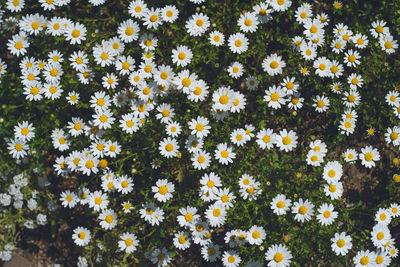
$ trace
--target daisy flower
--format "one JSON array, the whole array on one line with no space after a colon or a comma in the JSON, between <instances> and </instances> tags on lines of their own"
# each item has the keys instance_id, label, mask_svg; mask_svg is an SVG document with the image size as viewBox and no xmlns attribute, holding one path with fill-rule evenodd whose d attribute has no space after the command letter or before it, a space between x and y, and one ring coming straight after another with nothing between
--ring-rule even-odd
<instances>
[{"instance_id":1,"label":"daisy flower","mask_svg":"<svg viewBox=\"0 0 400 267\"><path fill-rule=\"evenodd\" d=\"M190 17L185 26L189 35L192 36L200 36L205 33L207 29L210 25L210 21L207 15L206 15L202 13L196 13Z\"/></svg>"},{"instance_id":2,"label":"daisy flower","mask_svg":"<svg viewBox=\"0 0 400 267\"><path fill-rule=\"evenodd\" d=\"M381 208L376 212L375 216L375 220L378 224L382 224L386 225L386 226L390 224L392 218L391 214L389 210L384 208Z\"/></svg>"},{"instance_id":3,"label":"daisy flower","mask_svg":"<svg viewBox=\"0 0 400 267\"><path fill-rule=\"evenodd\" d=\"M345 51L344 58L344 63L349 67L355 67L361 63L360 60L361 57L359 53L355 50L354 50L351 49L346 52Z\"/></svg>"},{"instance_id":4,"label":"daisy flower","mask_svg":"<svg viewBox=\"0 0 400 267\"><path fill-rule=\"evenodd\" d=\"M262 63L263 70L269 74L270 76L274 76L282 73L283 69L286 65L286 64L282 59L282 57L277 55L278 54L271 54L271 55L264 59Z\"/></svg>"},{"instance_id":5,"label":"daisy flower","mask_svg":"<svg viewBox=\"0 0 400 267\"><path fill-rule=\"evenodd\" d=\"M67 127L69 130L69 134L70 132L71 136L76 137L84 133L84 129L85 125L83 120L81 118L77 117L72 117L72 121L70 123L69 121Z\"/></svg>"},{"instance_id":6,"label":"daisy flower","mask_svg":"<svg viewBox=\"0 0 400 267\"><path fill-rule=\"evenodd\" d=\"M292 208L292 213L296 214L295 216L295 220L299 222L304 222L304 220L309 221L314 214L314 209L313 211L314 206L310 201L306 199L304 202L302 198L300 198L298 202L294 202Z\"/></svg>"},{"instance_id":7,"label":"daisy flower","mask_svg":"<svg viewBox=\"0 0 400 267\"><path fill-rule=\"evenodd\" d=\"M357 87L361 87L363 84L363 80L362 76L354 73L353 73L351 74L350 74L347 80L348 84L349 84L351 89L357 89Z\"/></svg>"},{"instance_id":8,"label":"daisy flower","mask_svg":"<svg viewBox=\"0 0 400 267\"><path fill-rule=\"evenodd\" d=\"M64 33L65 38L66 36L66 41L70 41L70 42L72 45L77 44L81 44L82 41L86 40L86 32L87 32L86 28L83 24L77 23L69 23Z\"/></svg>"},{"instance_id":9,"label":"daisy flower","mask_svg":"<svg viewBox=\"0 0 400 267\"><path fill-rule=\"evenodd\" d=\"M135 234L127 232L125 232L120 236L120 240L118 242L118 246L122 252L123 251L124 251L129 254L130 253L134 252L136 250L139 243L139 242Z\"/></svg>"},{"instance_id":10,"label":"daisy flower","mask_svg":"<svg viewBox=\"0 0 400 267\"><path fill-rule=\"evenodd\" d=\"M258 132L256 136L257 140L256 141L259 146L261 149L265 149L265 148L269 149L273 148L274 145L276 141L276 135L277 134L273 133L273 130L269 128L265 129L263 128Z\"/></svg>"},{"instance_id":11,"label":"daisy flower","mask_svg":"<svg viewBox=\"0 0 400 267\"><path fill-rule=\"evenodd\" d=\"M372 23L371 26L370 32L374 38L377 38L383 35L384 36L388 35L389 33L389 29L390 28L386 27L386 22L381 20L377 20Z\"/></svg>"},{"instance_id":12,"label":"daisy flower","mask_svg":"<svg viewBox=\"0 0 400 267\"><path fill-rule=\"evenodd\" d=\"M96 173L99 171L98 167L97 167L99 163L99 159L90 154L87 156L83 155L79 162L79 170L83 172L82 173L88 176L90 176L91 173Z\"/></svg>"},{"instance_id":13,"label":"daisy flower","mask_svg":"<svg viewBox=\"0 0 400 267\"><path fill-rule=\"evenodd\" d=\"M193 155L191 159L192 161L192 165L193 165L195 169L199 169L199 170L208 168L211 162L211 156L208 152L200 150L197 150Z\"/></svg>"},{"instance_id":14,"label":"daisy flower","mask_svg":"<svg viewBox=\"0 0 400 267\"><path fill-rule=\"evenodd\" d=\"M122 119L118 122L120 122L120 126L122 129L124 131L129 134L132 134L138 130L140 126L140 119L134 116L133 113L130 113L122 115Z\"/></svg>"},{"instance_id":15,"label":"daisy flower","mask_svg":"<svg viewBox=\"0 0 400 267\"><path fill-rule=\"evenodd\" d=\"M374 266L372 263L372 261L374 257L374 252L371 252L368 250L364 251L358 251L356 255L353 257L353 261L356 267Z\"/></svg>"},{"instance_id":16,"label":"daisy flower","mask_svg":"<svg viewBox=\"0 0 400 267\"><path fill-rule=\"evenodd\" d=\"M217 46L217 47L223 45L225 40L225 38L223 34L221 32L217 31L212 31L214 32L211 32L208 39L212 45Z\"/></svg>"},{"instance_id":17,"label":"daisy flower","mask_svg":"<svg viewBox=\"0 0 400 267\"><path fill-rule=\"evenodd\" d=\"M393 36L389 35L384 35L386 36L381 37L379 41L380 46L382 50L386 52L387 54L391 54L395 52L395 51L398 47L398 42L395 40L394 40Z\"/></svg>"},{"instance_id":18,"label":"daisy flower","mask_svg":"<svg viewBox=\"0 0 400 267\"><path fill-rule=\"evenodd\" d=\"M175 247L181 250L184 250L190 247L190 239L188 235L185 232L181 231L180 231L175 234L173 239L173 243Z\"/></svg>"},{"instance_id":19,"label":"daisy flower","mask_svg":"<svg viewBox=\"0 0 400 267\"><path fill-rule=\"evenodd\" d=\"M354 133L355 128L356 124L356 120L355 119L345 118L346 119L342 119L341 123L340 121L339 129L341 130L341 134L346 134L348 136L350 134Z\"/></svg>"},{"instance_id":20,"label":"daisy flower","mask_svg":"<svg viewBox=\"0 0 400 267\"><path fill-rule=\"evenodd\" d=\"M330 161L324 166L323 173L323 179L327 181L329 185L330 184L335 183L339 181L343 174L343 169L341 164L337 161Z\"/></svg>"},{"instance_id":21,"label":"daisy flower","mask_svg":"<svg viewBox=\"0 0 400 267\"><path fill-rule=\"evenodd\" d=\"M171 23L175 22L179 15L179 11L175 6L171 5L168 5L161 9L161 14L162 20L166 22Z\"/></svg>"},{"instance_id":22,"label":"daisy flower","mask_svg":"<svg viewBox=\"0 0 400 267\"><path fill-rule=\"evenodd\" d=\"M307 164L313 166L320 166L324 159L324 154L319 151L309 150L306 157L307 157L306 160Z\"/></svg>"},{"instance_id":23,"label":"daisy flower","mask_svg":"<svg viewBox=\"0 0 400 267\"><path fill-rule=\"evenodd\" d=\"M318 208L318 213L320 213L316 216L317 218L317 219L321 225L331 225L337 217L338 216L338 212L334 211L334 207L332 204L324 203Z\"/></svg>"},{"instance_id":24,"label":"daisy flower","mask_svg":"<svg viewBox=\"0 0 400 267\"><path fill-rule=\"evenodd\" d=\"M236 158L236 154L234 153L232 148L230 147L225 143L222 143L218 145L215 151L215 159L217 159L221 164L226 165L233 162L233 158L234 160Z\"/></svg>"},{"instance_id":25,"label":"daisy flower","mask_svg":"<svg viewBox=\"0 0 400 267\"><path fill-rule=\"evenodd\" d=\"M157 185L152 187L152 192L155 193L154 197L159 201L161 202L165 202L172 198L173 197L172 193L175 191L175 187L173 183L168 182L168 180L164 179L160 179L158 180L157 180L156 184Z\"/></svg>"},{"instance_id":26,"label":"daisy flower","mask_svg":"<svg viewBox=\"0 0 400 267\"><path fill-rule=\"evenodd\" d=\"M255 76L249 76L251 77L246 78L246 85L248 89L252 91L256 89L257 89L258 86L260 82L258 80Z\"/></svg>"},{"instance_id":27,"label":"daisy flower","mask_svg":"<svg viewBox=\"0 0 400 267\"><path fill-rule=\"evenodd\" d=\"M75 193L70 191L71 190L67 190L63 192L62 192L59 200L63 203L61 203L63 207L74 208L79 201L79 199Z\"/></svg>"},{"instance_id":28,"label":"daisy flower","mask_svg":"<svg viewBox=\"0 0 400 267\"><path fill-rule=\"evenodd\" d=\"M346 42L342 39L335 39L337 40L333 40L331 44L332 51L337 54L341 53L345 48L346 46Z\"/></svg>"},{"instance_id":29,"label":"daisy flower","mask_svg":"<svg viewBox=\"0 0 400 267\"><path fill-rule=\"evenodd\" d=\"M361 160L361 164L368 168L374 167L376 164L375 162L379 160L380 160L380 155L377 149L372 147L373 146L366 146L363 148L361 148L361 154L360 152L359 157Z\"/></svg>"},{"instance_id":30,"label":"daisy flower","mask_svg":"<svg viewBox=\"0 0 400 267\"><path fill-rule=\"evenodd\" d=\"M35 131L35 127L32 124L27 121L23 121L22 123L18 123L18 125L14 126L14 133L16 138L21 140L24 141L29 141L35 136L34 129Z\"/></svg>"},{"instance_id":31,"label":"daisy flower","mask_svg":"<svg viewBox=\"0 0 400 267\"><path fill-rule=\"evenodd\" d=\"M209 86L203 80L199 79L199 80L194 81L193 86L194 90L189 92L188 99L195 102L202 101L204 101L208 94L208 92Z\"/></svg>"},{"instance_id":32,"label":"daisy flower","mask_svg":"<svg viewBox=\"0 0 400 267\"><path fill-rule=\"evenodd\" d=\"M176 137L180 134L182 130L180 124L178 122L172 121L166 125L166 131L167 135L172 137Z\"/></svg>"},{"instance_id":33,"label":"daisy flower","mask_svg":"<svg viewBox=\"0 0 400 267\"><path fill-rule=\"evenodd\" d=\"M224 207L220 204L215 203L215 204L210 205L205 212L205 216L212 227L219 227L225 223L226 219L226 211Z\"/></svg>"},{"instance_id":34,"label":"daisy flower","mask_svg":"<svg viewBox=\"0 0 400 267\"><path fill-rule=\"evenodd\" d=\"M119 74L122 75L129 75L133 70L134 72L135 64L135 59L130 56L120 56L116 59L115 66L117 71L119 71Z\"/></svg>"},{"instance_id":35,"label":"daisy flower","mask_svg":"<svg viewBox=\"0 0 400 267\"><path fill-rule=\"evenodd\" d=\"M107 195L101 191L93 191L95 192L91 193L90 194L88 197L88 201L89 207L94 209L94 211L99 211L107 208L109 201Z\"/></svg>"},{"instance_id":36,"label":"daisy flower","mask_svg":"<svg viewBox=\"0 0 400 267\"><path fill-rule=\"evenodd\" d=\"M148 10L147 5L143 0L134 0L129 4L128 11L131 16L135 18L142 18L147 10Z\"/></svg>"},{"instance_id":37,"label":"daisy flower","mask_svg":"<svg viewBox=\"0 0 400 267\"><path fill-rule=\"evenodd\" d=\"M398 107L400 103L399 93L396 91L390 91L386 94L385 98L386 102L391 106L393 106Z\"/></svg>"},{"instance_id":38,"label":"daisy flower","mask_svg":"<svg viewBox=\"0 0 400 267\"><path fill-rule=\"evenodd\" d=\"M219 246L211 243L201 247L201 253L202 255L204 260L208 262L214 262L218 260L216 259L219 259L221 255L221 251L219 250Z\"/></svg>"},{"instance_id":39,"label":"daisy flower","mask_svg":"<svg viewBox=\"0 0 400 267\"><path fill-rule=\"evenodd\" d=\"M290 266L292 255L290 251L286 248L286 246L279 244L280 245L273 244L275 245L270 246L267 251L265 255L265 259L270 262L268 262L268 266L275 267L285 267Z\"/></svg>"},{"instance_id":40,"label":"daisy flower","mask_svg":"<svg viewBox=\"0 0 400 267\"><path fill-rule=\"evenodd\" d=\"M265 91L266 95L264 96L264 100L268 102L268 106L274 108L274 109L278 109L281 108L281 105L284 105L287 101L285 90L280 86L276 86L274 85L270 87L269 88L269 89Z\"/></svg>"},{"instance_id":41,"label":"daisy flower","mask_svg":"<svg viewBox=\"0 0 400 267\"><path fill-rule=\"evenodd\" d=\"M181 215L177 216L177 220L181 228L182 227L188 227L190 226L197 221L200 217L201 216L197 214L197 208L188 206L185 208L180 208L179 211Z\"/></svg>"},{"instance_id":42,"label":"daisy flower","mask_svg":"<svg viewBox=\"0 0 400 267\"><path fill-rule=\"evenodd\" d=\"M233 78L238 78L242 76L244 71L243 66L242 64L236 61L229 66L227 70L230 77L231 76Z\"/></svg>"},{"instance_id":43,"label":"daisy flower","mask_svg":"<svg viewBox=\"0 0 400 267\"><path fill-rule=\"evenodd\" d=\"M326 196L328 196L333 200L337 199L341 197L343 193L343 186L341 182L333 182L330 184L326 184L324 187L324 191Z\"/></svg>"},{"instance_id":44,"label":"daisy flower","mask_svg":"<svg viewBox=\"0 0 400 267\"><path fill-rule=\"evenodd\" d=\"M275 214L280 215L285 215L290 208L291 204L291 200L286 198L286 196L282 194L278 194L275 198L273 198L270 204L271 206L271 208Z\"/></svg>"},{"instance_id":45,"label":"daisy flower","mask_svg":"<svg viewBox=\"0 0 400 267\"><path fill-rule=\"evenodd\" d=\"M351 236L345 234L347 233L343 232L341 233L335 233L335 236L331 238L332 245L331 243L332 251L337 255L345 256L352 247L352 240Z\"/></svg>"},{"instance_id":46,"label":"daisy flower","mask_svg":"<svg viewBox=\"0 0 400 267\"><path fill-rule=\"evenodd\" d=\"M95 62L101 66L102 67L108 66L113 64L115 59L116 54L115 53L109 45L103 44L102 45L98 44L93 47L93 55Z\"/></svg>"},{"instance_id":47,"label":"daisy flower","mask_svg":"<svg viewBox=\"0 0 400 267\"><path fill-rule=\"evenodd\" d=\"M179 151L179 146L176 140L169 137L165 138L160 142L159 148L161 155L165 156L167 158L176 157Z\"/></svg>"},{"instance_id":48,"label":"daisy flower","mask_svg":"<svg viewBox=\"0 0 400 267\"><path fill-rule=\"evenodd\" d=\"M123 194L127 194L133 191L133 179L127 176L128 175L123 175L119 177L118 178L115 183L115 186L118 191L119 192Z\"/></svg>"},{"instance_id":49,"label":"daisy flower","mask_svg":"<svg viewBox=\"0 0 400 267\"><path fill-rule=\"evenodd\" d=\"M214 197L214 195L218 190L219 187L222 186L221 179L218 175L213 172L208 173L210 174L204 174L200 180L201 188L202 191L207 192L212 192Z\"/></svg>"},{"instance_id":50,"label":"daisy flower","mask_svg":"<svg viewBox=\"0 0 400 267\"><path fill-rule=\"evenodd\" d=\"M211 126L208 125L209 123L208 119L204 117L200 116L199 115L196 119L192 119L189 123L189 129L191 130L191 134L196 136L201 139L205 138L210 132Z\"/></svg>"},{"instance_id":51,"label":"daisy flower","mask_svg":"<svg viewBox=\"0 0 400 267\"><path fill-rule=\"evenodd\" d=\"M242 13L237 23L240 28L240 30L246 33L249 32L254 32L257 30L259 22L256 14L255 13L247 12L243 14Z\"/></svg>"},{"instance_id":52,"label":"daisy flower","mask_svg":"<svg viewBox=\"0 0 400 267\"><path fill-rule=\"evenodd\" d=\"M316 46L311 43L303 43L300 47L300 51L303 58L308 61L309 60L314 60L317 56L317 50Z\"/></svg>"},{"instance_id":53,"label":"daisy flower","mask_svg":"<svg viewBox=\"0 0 400 267\"><path fill-rule=\"evenodd\" d=\"M372 228L371 235L371 241L373 242L374 246L378 248L379 249L384 249L387 243L391 238L390 230L389 229L386 225L382 223L378 223Z\"/></svg>"},{"instance_id":54,"label":"daisy flower","mask_svg":"<svg viewBox=\"0 0 400 267\"><path fill-rule=\"evenodd\" d=\"M175 49L172 50L172 61L178 66L184 67L190 63L193 56L193 54L190 49L186 46L180 45L182 46L179 46Z\"/></svg>"},{"instance_id":55,"label":"daisy flower","mask_svg":"<svg viewBox=\"0 0 400 267\"><path fill-rule=\"evenodd\" d=\"M223 266L228 267L238 267L242 260L238 253L236 251L232 250L228 250L227 252L226 250L222 256L222 262Z\"/></svg>"},{"instance_id":56,"label":"daisy flower","mask_svg":"<svg viewBox=\"0 0 400 267\"><path fill-rule=\"evenodd\" d=\"M213 93L212 100L214 102L213 107L214 111L215 110L227 111L230 110L233 104L234 98L234 91L229 87L220 87Z\"/></svg>"},{"instance_id":57,"label":"daisy flower","mask_svg":"<svg viewBox=\"0 0 400 267\"><path fill-rule=\"evenodd\" d=\"M230 139L232 143L238 146L243 146L246 142L250 140L250 136L246 135L246 131L243 129L234 129L231 134Z\"/></svg>"},{"instance_id":58,"label":"daisy flower","mask_svg":"<svg viewBox=\"0 0 400 267\"><path fill-rule=\"evenodd\" d=\"M161 250L157 248L151 254L151 259L152 263L157 265L158 266L166 266L170 263L171 259L170 253L165 247L161 249Z\"/></svg>"},{"instance_id":59,"label":"daisy flower","mask_svg":"<svg viewBox=\"0 0 400 267\"><path fill-rule=\"evenodd\" d=\"M298 7L295 13L295 17L297 22L301 23L305 23L307 19L311 18L313 16L312 12L312 8L310 4L306 3L305 3Z\"/></svg>"},{"instance_id":60,"label":"daisy flower","mask_svg":"<svg viewBox=\"0 0 400 267\"><path fill-rule=\"evenodd\" d=\"M109 110L101 110L103 111L99 111L92 115L94 125L99 127L101 129L107 129L111 128L113 123L115 120L114 116L113 118L113 113Z\"/></svg>"},{"instance_id":61,"label":"daisy flower","mask_svg":"<svg viewBox=\"0 0 400 267\"><path fill-rule=\"evenodd\" d=\"M98 219L102 221L100 221L100 225L103 229L107 230L110 230L116 227L117 223L117 215L113 210L109 209L103 209L99 215Z\"/></svg>"},{"instance_id":62,"label":"daisy flower","mask_svg":"<svg viewBox=\"0 0 400 267\"><path fill-rule=\"evenodd\" d=\"M250 245L261 245L266 237L266 233L264 229L262 227L255 225L253 225L248 231L247 235L247 239Z\"/></svg>"},{"instance_id":63,"label":"daisy flower","mask_svg":"<svg viewBox=\"0 0 400 267\"><path fill-rule=\"evenodd\" d=\"M304 98L300 97L300 94L298 93L294 93L289 100L288 107L291 109L297 110L302 108L303 106Z\"/></svg>"},{"instance_id":64,"label":"daisy flower","mask_svg":"<svg viewBox=\"0 0 400 267\"><path fill-rule=\"evenodd\" d=\"M234 53L240 54L247 51L249 43L248 38L242 33L236 33L234 34L233 34L229 37L228 42L229 49Z\"/></svg>"},{"instance_id":65,"label":"daisy flower","mask_svg":"<svg viewBox=\"0 0 400 267\"><path fill-rule=\"evenodd\" d=\"M21 34L17 35L13 35L11 39L8 40L7 46L11 54L14 55L18 56L23 55L27 52L27 49L30 45L29 41L28 43L28 38Z\"/></svg>"},{"instance_id":66,"label":"daisy flower","mask_svg":"<svg viewBox=\"0 0 400 267\"><path fill-rule=\"evenodd\" d=\"M157 29L162 23L162 19L160 15L160 12L161 10L157 8L148 8L144 13L142 17L143 25L147 27L147 29Z\"/></svg>"},{"instance_id":67,"label":"daisy flower","mask_svg":"<svg viewBox=\"0 0 400 267\"><path fill-rule=\"evenodd\" d=\"M86 228L82 227L78 227L76 228L75 228L72 235L72 239L73 239L76 245L81 246L85 246L88 244L89 244L91 238L91 234L89 230Z\"/></svg>"},{"instance_id":68,"label":"daisy flower","mask_svg":"<svg viewBox=\"0 0 400 267\"><path fill-rule=\"evenodd\" d=\"M291 151L297 146L297 137L295 132L291 130L289 132L285 129L282 129L279 134L276 135L276 141L275 143L280 150L285 150L286 152Z\"/></svg>"},{"instance_id":69,"label":"daisy flower","mask_svg":"<svg viewBox=\"0 0 400 267\"><path fill-rule=\"evenodd\" d=\"M396 203L392 203L390 206L389 211L390 209L391 215L394 219L395 218L400 216L400 205Z\"/></svg>"}]
</instances>

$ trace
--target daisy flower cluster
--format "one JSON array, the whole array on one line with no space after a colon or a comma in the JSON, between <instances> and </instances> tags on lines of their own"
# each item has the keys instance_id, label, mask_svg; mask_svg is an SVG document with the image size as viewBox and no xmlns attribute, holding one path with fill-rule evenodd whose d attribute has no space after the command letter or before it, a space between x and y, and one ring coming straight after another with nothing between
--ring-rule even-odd
<instances>
[{"instance_id":1,"label":"daisy flower cluster","mask_svg":"<svg viewBox=\"0 0 400 267\"><path fill-rule=\"evenodd\" d=\"M96 259L94 264L129 264L138 257L157 266L166 266L174 261L174 257L193 250L206 262L227 267L260 266L284 267L299 263L303 252L285 235L282 241L277 238L279 232L292 234L300 226L317 232L324 243L339 257L354 254L353 261L356 266L388 266L399 253L388 225L400 214L398 203L377 211L370 238L377 251L360 250L361 242L347 225L350 211L346 211L345 179L349 180L348 168L353 167L372 172L387 158L378 144L366 139L351 147L347 145L357 133L357 119L368 116L361 109L367 97L369 79L365 70L365 61L374 40L388 57L397 51L398 44L384 20L372 22L369 32L353 29L308 3L298 4L290 0L263 1L231 15L236 23L228 25L220 22L211 9L224 3L208 3L204 0L192 0L188 3L172 5L141 0L115 3L105 0L89 0L88 10L106 16L113 10L106 5L124 6L124 11L107 18L88 20L65 15L71 0L39 1L38 9L30 9L24 0L6 0L6 12L0 11L0 23L7 34L5 56L0 62L0 79L18 79L16 90L24 104L34 111L24 119L10 122L14 130L5 139L7 157L15 161L18 168L25 168L31 161L46 167L39 172L47 174L38 180L39 187L48 188L53 183L51 196L58 204L47 204L50 212L59 208L69 221L71 241L84 252L78 259L78 266L87 266L89 259ZM38 208L37 191L29 191L28 176L21 174L14 177L0 197L1 210L28 208L35 218L25 220L25 229L47 225L47 216ZM285 16L286 22L296 26L287 48L259 37ZM387 102L395 117L400 118L400 98L396 89L375 97ZM400 145L400 126L391 125L382 136L388 147ZM1 259L6 261L14 247L8 245L0 253ZM305 125L302 115L320 125ZM110 250L116 259L102 259ZM273 231L270 222L282 225ZM107 33L102 30L102 22L107 24ZM374 135L374 128L369 128L368 136ZM311 80L320 84L311 89ZM297 181L289 174L297 171ZM303 179L301 172L312 173ZM343 139L347 146L338 145ZM313 192L306 190L311 183ZM82 218L74 217L81 211Z\"/></svg>"}]
</instances>

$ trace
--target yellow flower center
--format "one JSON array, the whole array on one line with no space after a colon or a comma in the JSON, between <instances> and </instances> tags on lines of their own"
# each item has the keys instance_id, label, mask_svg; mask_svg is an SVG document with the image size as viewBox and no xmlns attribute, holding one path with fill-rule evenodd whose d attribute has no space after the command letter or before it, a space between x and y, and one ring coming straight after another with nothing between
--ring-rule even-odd
<instances>
[{"instance_id":1,"label":"yellow flower center","mask_svg":"<svg viewBox=\"0 0 400 267\"><path fill-rule=\"evenodd\" d=\"M24 147L20 144L16 144L15 147L15 148L17 151L21 151L23 148Z\"/></svg>"},{"instance_id":2,"label":"yellow flower center","mask_svg":"<svg viewBox=\"0 0 400 267\"><path fill-rule=\"evenodd\" d=\"M112 223L113 221L114 220L112 215L108 215L105 217L105 221L108 223Z\"/></svg>"},{"instance_id":3,"label":"yellow flower center","mask_svg":"<svg viewBox=\"0 0 400 267\"><path fill-rule=\"evenodd\" d=\"M373 159L373 154L371 152L367 152L364 156L364 159L369 162L370 161L374 160Z\"/></svg>"},{"instance_id":4,"label":"yellow flower center","mask_svg":"<svg viewBox=\"0 0 400 267\"><path fill-rule=\"evenodd\" d=\"M163 110L162 113L163 117L168 117L169 115L169 111L167 110Z\"/></svg>"},{"instance_id":5,"label":"yellow flower center","mask_svg":"<svg viewBox=\"0 0 400 267\"><path fill-rule=\"evenodd\" d=\"M173 145L171 144L167 144L165 147L166 151L171 152L173 149Z\"/></svg>"},{"instance_id":6,"label":"yellow flower center","mask_svg":"<svg viewBox=\"0 0 400 267\"><path fill-rule=\"evenodd\" d=\"M330 185L329 187L329 191L333 193L334 192L336 192L336 186L334 185Z\"/></svg>"},{"instance_id":7,"label":"yellow flower center","mask_svg":"<svg viewBox=\"0 0 400 267\"><path fill-rule=\"evenodd\" d=\"M274 92L275 93L272 93L270 97L272 101L276 102L277 101L278 101L280 97L278 93Z\"/></svg>"},{"instance_id":8,"label":"yellow flower center","mask_svg":"<svg viewBox=\"0 0 400 267\"><path fill-rule=\"evenodd\" d=\"M86 235L84 232L80 232L78 235L79 238L81 239L85 239Z\"/></svg>"},{"instance_id":9,"label":"yellow flower center","mask_svg":"<svg viewBox=\"0 0 400 267\"><path fill-rule=\"evenodd\" d=\"M309 29L312 34L315 34L318 30L317 26L314 25L309 28L311 29Z\"/></svg>"},{"instance_id":10,"label":"yellow flower center","mask_svg":"<svg viewBox=\"0 0 400 267\"><path fill-rule=\"evenodd\" d=\"M180 52L178 55L178 57L180 60L184 60L186 58L186 54L184 52Z\"/></svg>"},{"instance_id":11,"label":"yellow flower center","mask_svg":"<svg viewBox=\"0 0 400 267\"><path fill-rule=\"evenodd\" d=\"M99 205L103 202L102 201L101 197L96 197L95 200L95 204L97 205Z\"/></svg>"},{"instance_id":12,"label":"yellow flower center","mask_svg":"<svg viewBox=\"0 0 400 267\"><path fill-rule=\"evenodd\" d=\"M288 136L286 136L282 138L282 141L284 145L289 145L291 142L291 138Z\"/></svg>"},{"instance_id":13,"label":"yellow flower center","mask_svg":"<svg viewBox=\"0 0 400 267\"><path fill-rule=\"evenodd\" d=\"M270 67L273 69L275 69L279 67L279 63L277 61L273 61L270 63Z\"/></svg>"},{"instance_id":14,"label":"yellow flower center","mask_svg":"<svg viewBox=\"0 0 400 267\"><path fill-rule=\"evenodd\" d=\"M165 195L168 191L167 187L165 185L161 185L163 186L160 186L158 191L160 194Z\"/></svg>"},{"instance_id":15,"label":"yellow flower center","mask_svg":"<svg viewBox=\"0 0 400 267\"><path fill-rule=\"evenodd\" d=\"M386 41L384 45L385 48L389 50L390 49L391 49L393 45L392 46L392 42L388 41Z\"/></svg>"},{"instance_id":16,"label":"yellow flower center","mask_svg":"<svg viewBox=\"0 0 400 267\"><path fill-rule=\"evenodd\" d=\"M328 176L331 178L333 178L336 174L335 170L329 170L328 172Z\"/></svg>"},{"instance_id":17,"label":"yellow flower center","mask_svg":"<svg viewBox=\"0 0 400 267\"><path fill-rule=\"evenodd\" d=\"M360 260L360 264L363 265L367 265L369 262L369 258L367 256L363 256Z\"/></svg>"},{"instance_id":18,"label":"yellow flower center","mask_svg":"<svg viewBox=\"0 0 400 267\"><path fill-rule=\"evenodd\" d=\"M213 210L213 216L216 217L220 216L221 210L217 208Z\"/></svg>"},{"instance_id":19,"label":"yellow flower center","mask_svg":"<svg viewBox=\"0 0 400 267\"><path fill-rule=\"evenodd\" d=\"M221 155L223 158L227 158L229 154L227 150L223 150L222 152L221 150Z\"/></svg>"},{"instance_id":20,"label":"yellow flower center","mask_svg":"<svg viewBox=\"0 0 400 267\"><path fill-rule=\"evenodd\" d=\"M250 26L252 25L252 21L250 19L246 19L244 23L245 25L249 27Z\"/></svg>"},{"instance_id":21,"label":"yellow flower center","mask_svg":"<svg viewBox=\"0 0 400 267\"><path fill-rule=\"evenodd\" d=\"M282 253L276 253L274 256L274 261L279 263L280 262L284 259L282 258L284 258Z\"/></svg>"},{"instance_id":22,"label":"yellow flower center","mask_svg":"<svg viewBox=\"0 0 400 267\"><path fill-rule=\"evenodd\" d=\"M198 161L200 164L205 162L205 157L201 155L198 157Z\"/></svg>"},{"instance_id":23,"label":"yellow flower center","mask_svg":"<svg viewBox=\"0 0 400 267\"><path fill-rule=\"evenodd\" d=\"M184 236L180 236L178 239L179 243L181 244L185 244L186 242L186 238Z\"/></svg>"},{"instance_id":24,"label":"yellow flower center","mask_svg":"<svg viewBox=\"0 0 400 267\"><path fill-rule=\"evenodd\" d=\"M172 17L173 16L173 12L169 10L166 12L166 16L168 17Z\"/></svg>"},{"instance_id":25,"label":"yellow flower center","mask_svg":"<svg viewBox=\"0 0 400 267\"><path fill-rule=\"evenodd\" d=\"M325 218L329 218L331 216L331 212L329 211L325 211L323 214L323 215Z\"/></svg>"},{"instance_id":26,"label":"yellow flower center","mask_svg":"<svg viewBox=\"0 0 400 267\"><path fill-rule=\"evenodd\" d=\"M155 22L158 20L158 16L154 14L150 16L150 21L154 23Z\"/></svg>"},{"instance_id":27,"label":"yellow flower center","mask_svg":"<svg viewBox=\"0 0 400 267\"><path fill-rule=\"evenodd\" d=\"M339 239L336 243L339 248L341 248L345 246L345 242L344 239Z\"/></svg>"},{"instance_id":28,"label":"yellow flower center","mask_svg":"<svg viewBox=\"0 0 400 267\"><path fill-rule=\"evenodd\" d=\"M227 95L222 95L221 97L220 95L219 102L224 105L228 103L229 99Z\"/></svg>"},{"instance_id":29,"label":"yellow flower center","mask_svg":"<svg viewBox=\"0 0 400 267\"><path fill-rule=\"evenodd\" d=\"M198 19L196 22L196 25L200 27L203 26L204 22L202 19Z\"/></svg>"},{"instance_id":30,"label":"yellow flower center","mask_svg":"<svg viewBox=\"0 0 400 267\"><path fill-rule=\"evenodd\" d=\"M188 78L184 78L182 81L182 85L185 87L187 87L191 85L191 80Z\"/></svg>"},{"instance_id":31,"label":"yellow flower center","mask_svg":"<svg viewBox=\"0 0 400 267\"><path fill-rule=\"evenodd\" d=\"M242 41L240 40L236 40L234 43L236 47L241 47L242 45Z\"/></svg>"},{"instance_id":32,"label":"yellow flower center","mask_svg":"<svg viewBox=\"0 0 400 267\"><path fill-rule=\"evenodd\" d=\"M214 181L210 180L208 181L207 182L207 186L210 188L214 187L215 184Z\"/></svg>"},{"instance_id":33,"label":"yellow flower center","mask_svg":"<svg viewBox=\"0 0 400 267\"><path fill-rule=\"evenodd\" d=\"M133 240L131 238L127 238L126 240L125 238L125 245L127 246L131 246L133 244Z\"/></svg>"},{"instance_id":34,"label":"yellow flower center","mask_svg":"<svg viewBox=\"0 0 400 267\"><path fill-rule=\"evenodd\" d=\"M258 239L260 236L260 232L256 231L255 230L252 234L252 236L254 239Z\"/></svg>"},{"instance_id":35,"label":"yellow flower center","mask_svg":"<svg viewBox=\"0 0 400 267\"><path fill-rule=\"evenodd\" d=\"M300 206L298 210L299 213L303 215L307 213L307 208L304 206Z\"/></svg>"},{"instance_id":36,"label":"yellow flower center","mask_svg":"<svg viewBox=\"0 0 400 267\"><path fill-rule=\"evenodd\" d=\"M80 36L80 31L76 29L74 29L71 34L72 36L72 37L76 38Z\"/></svg>"},{"instance_id":37,"label":"yellow flower center","mask_svg":"<svg viewBox=\"0 0 400 267\"><path fill-rule=\"evenodd\" d=\"M108 118L106 115L101 115L100 118L99 118L102 123L103 123L107 122Z\"/></svg>"},{"instance_id":38,"label":"yellow flower center","mask_svg":"<svg viewBox=\"0 0 400 267\"><path fill-rule=\"evenodd\" d=\"M235 262L235 257L231 255L228 257L228 262L231 263Z\"/></svg>"},{"instance_id":39,"label":"yellow flower center","mask_svg":"<svg viewBox=\"0 0 400 267\"><path fill-rule=\"evenodd\" d=\"M279 201L276 205L277 207L281 209L285 207L285 203L283 201Z\"/></svg>"}]
</instances>

